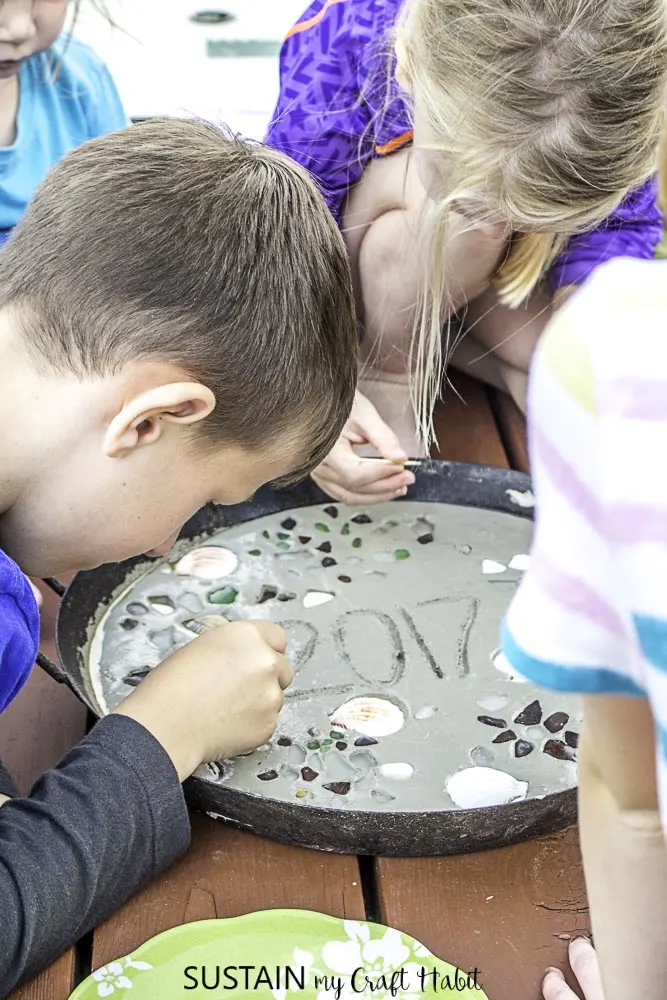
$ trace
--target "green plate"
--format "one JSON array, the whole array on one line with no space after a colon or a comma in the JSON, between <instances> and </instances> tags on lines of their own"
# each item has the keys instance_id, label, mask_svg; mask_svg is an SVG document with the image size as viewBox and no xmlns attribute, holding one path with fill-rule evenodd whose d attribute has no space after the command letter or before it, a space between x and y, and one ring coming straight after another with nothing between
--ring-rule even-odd
<instances>
[{"instance_id":1,"label":"green plate","mask_svg":"<svg viewBox=\"0 0 667 1000\"><path fill-rule=\"evenodd\" d=\"M343 920L311 911L280 909L257 912L225 920L206 920L179 926L154 937L128 956L118 959L96 971L71 994L70 1000L96 1000L107 997L117 1000L174 1000L178 998L267 997L284 1000L348 1000L361 997L384 1000L395 997L419 998L427 996L456 997L460 1000L486 1000L478 972L463 972L433 956L425 947L403 933L377 924Z\"/></svg>"}]
</instances>

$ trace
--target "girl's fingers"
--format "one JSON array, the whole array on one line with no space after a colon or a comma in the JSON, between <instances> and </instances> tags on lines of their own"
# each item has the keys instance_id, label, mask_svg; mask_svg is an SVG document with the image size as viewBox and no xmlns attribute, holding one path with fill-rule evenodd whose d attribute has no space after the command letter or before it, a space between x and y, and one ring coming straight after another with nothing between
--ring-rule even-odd
<instances>
[{"instance_id":1,"label":"girl's fingers","mask_svg":"<svg viewBox=\"0 0 667 1000\"><path fill-rule=\"evenodd\" d=\"M543 981L542 988L544 1000L577 1000L576 996L566 983L563 975L558 969L548 969Z\"/></svg>"},{"instance_id":2,"label":"girl's fingers","mask_svg":"<svg viewBox=\"0 0 667 1000\"><path fill-rule=\"evenodd\" d=\"M604 1000L603 995L602 983L597 955L590 941L585 938L578 938L571 942L569 949L569 958L571 967L583 991L585 1000Z\"/></svg>"},{"instance_id":3,"label":"girl's fingers","mask_svg":"<svg viewBox=\"0 0 667 1000\"><path fill-rule=\"evenodd\" d=\"M405 492L407 487L387 491L365 492L357 492L348 489L336 481L327 478L316 472L311 476L321 489L335 500L350 506L367 506L392 501Z\"/></svg>"},{"instance_id":4,"label":"girl's fingers","mask_svg":"<svg viewBox=\"0 0 667 1000\"><path fill-rule=\"evenodd\" d=\"M571 967L583 992L584 1000L604 1000L597 956L590 942L584 938L578 938L571 942L569 950L569 958ZM567 984L561 970L551 968L547 970L542 986L544 1000L577 1000L576 995Z\"/></svg>"}]
</instances>

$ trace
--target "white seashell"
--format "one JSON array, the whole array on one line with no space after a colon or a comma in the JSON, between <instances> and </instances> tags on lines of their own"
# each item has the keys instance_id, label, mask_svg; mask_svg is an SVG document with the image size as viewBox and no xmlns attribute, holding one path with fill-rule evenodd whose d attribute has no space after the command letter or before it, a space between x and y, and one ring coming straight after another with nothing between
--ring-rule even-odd
<instances>
[{"instance_id":1,"label":"white seashell","mask_svg":"<svg viewBox=\"0 0 667 1000\"><path fill-rule=\"evenodd\" d=\"M515 503L517 506L528 509L535 507L535 499L534 494L530 490L522 492L512 489L506 490L506 494L511 502Z\"/></svg>"},{"instance_id":2,"label":"white seashell","mask_svg":"<svg viewBox=\"0 0 667 1000\"><path fill-rule=\"evenodd\" d=\"M308 608L318 606L333 600L334 594L330 593L313 591L309 591L304 595L303 602L303 607Z\"/></svg>"},{"instance_id":3,"label":"white seashell","mask_svg":"<svg viewBox=\"0 0 667 1000\"><path fill-rule=\"evenodd\" d=\"M341 727L372 738L387 736L401 729L405 721L404 715L400 708L391 702L383 699L372 697L358 697L350 700L339 707L330 717L332 727Z\"/></svg>"},{"instance_id":4,"label":"white seashell","mask_svg":"<svg viewBox=\"0 0 667 1000\"><path fill-rule=\"evenodd\" d=\"M490 559L484 559L482 562L482 573L486 575L504 573L507 568L505 565Z\"/></svg>"},{"instance_id":5,"label":"white seashell","mask_svg":"<svg viewBox=\"0 0 667 1000\"><path fill-rule=\"evenodd\" d=\"M526 554L515 554L509 563L509 568L517 571L524 572L528 570L530 563L530 555Z\"/></svg>"},{"instance_id":6,"label":"white seashell","mask_svg":"<svg viewBox=\"0 0 667 1000\"><path fill-rule=\"evenodd\" d=\"M516 672L505 655L502 651L497 651L492 656L492 664L498 671L506 675L510 681L521 683L526 683L526 679Z\"/></svg>"},{"instance_id":7,"label":"white seashell","mask_svg":"<svg viewBox=\"0 0 667 1000\"><path fill-rule=\"evenodd\" d=\"M416 720L421 721L432 717L438 710L438 706L432 705L424 705L416 711L414 716Z\"/></svg>"},{"instance_id":8,"label":"white seashell","mask_svg":"<svg viewBox=\"0 0 667 1000\"><path fill-rule=\"evenodd\" d=\"M410 779L414 773L414 767L410 764L406 762L396 762L394 763L388 763L380 765L378 769L380 774L384 777L394 780L402 781Z\"/></svg>"},{"instance_id":9,"label":"white seashell","mask_svg":"<svg viewBox=\"0 0 667 1000\"><path fill-rule=\"evenodd\" d=\"M447 783L446 790L453 802L461 809L485 807L510 803L527 798L528 782L518 781L506 772L492 768L479 766L464 769L453 775Z\"/></svg>"},{"instance_id":10,"label":"white seashell","mask_svg":"<svg viewBox=\"0 0 667 1000\"><path fill-rule=\"evenodd\" d=\"M236 554L229 549L219 546L206 546L192 550L184 555L175 567L177 575L192 576L205 580L216 580L229 575L237 568L239 560Z\"/></svg>"}]
</instances>

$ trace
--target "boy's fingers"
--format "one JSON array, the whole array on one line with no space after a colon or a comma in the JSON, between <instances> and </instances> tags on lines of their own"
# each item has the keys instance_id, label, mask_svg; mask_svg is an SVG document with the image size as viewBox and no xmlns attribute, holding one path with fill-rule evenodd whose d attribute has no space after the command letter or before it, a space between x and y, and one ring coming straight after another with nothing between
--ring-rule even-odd
<instances>
[{"instance_id":1,"label":"boy's fingers","mask_svg":"<svg viewBox=\"0 0 667 1000\"><path fill-rule=\"evenodd\" d=\"M279 684L282 690L284 690L290 686L294 680L295 674L293 666L286 656L282 655L277 660L276 670Z\"/></svg>"},{"instance_id":2,"label":"boy's fingers","mask_svg":"<svg viewBox=\"0 0 667 1000\"><path fill-rule=\"evenodd\" d=\"M280 654L284 654L287 646L287 639L285 631L279 625L270 621L257 619L252 621L253 625L259 633L262 639L273 649Z\"/></svg>"}]
</instances>

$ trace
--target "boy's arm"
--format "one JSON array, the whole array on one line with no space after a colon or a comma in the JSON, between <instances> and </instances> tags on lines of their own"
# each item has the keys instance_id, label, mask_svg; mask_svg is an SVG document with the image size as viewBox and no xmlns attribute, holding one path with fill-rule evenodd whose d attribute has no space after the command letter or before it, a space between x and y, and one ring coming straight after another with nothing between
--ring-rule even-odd
<instances>
[{"instance_id":1,"label":"boy's arm","mask_svg":"<svg viewBox=\"0 0 667 1000\"><path fill-rule=\"evenodd\" d=\"M646 699L611 695L586 697L579 761L579 818L587 888L590 903L595 944L600 960L605 1000L622 1000L663 995L667 984L667 950L664 945L667 922L667 854L658 811L655 774L655 736L652 716Z\"/></svg>"},{"instance_id":2,"label":"boy's arm","mask_svg":"<svg viewBox=\"0 0 667 1000\"><path fill-rule=\"evenodd\" d=\"M189 823L181 787L174 766L156 739L133 719L116 713L103 719L83 742L69 752L61 764L38 780L29 798L6 801L0 811L0 997L4 997L21 982L33 976L108 915L185 850L189 841Z\"/></svg>"}]
</instances>

